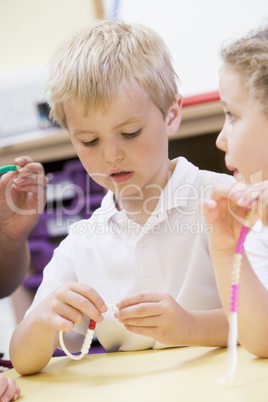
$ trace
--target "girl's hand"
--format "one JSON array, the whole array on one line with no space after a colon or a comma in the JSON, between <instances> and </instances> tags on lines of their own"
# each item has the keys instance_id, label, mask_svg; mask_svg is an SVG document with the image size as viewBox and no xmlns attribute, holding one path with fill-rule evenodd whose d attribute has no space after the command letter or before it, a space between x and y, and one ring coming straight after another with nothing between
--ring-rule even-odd
<instances>
[{"instance_id":1,"label":"girl's hand","mask_svg":"<svg viewBox=\"0 0 268 402\"><path fill-rule=\"evenodd\" d=\"M210 237L210 246L222 250L231 250L235 249L236 245L242 226L249 223L247 217L251 207L248 205L238 206L238 201L245 190L245 186L238 184L234 185L225 185L221 184L215 185L212 191L211 199L202 203L201 208L207 223L209 225L208 230ZM250 218L250 227L256 222L256 216Z\"/></svg>"},{"instance_id":2,"label":"girl's hand","mask_svg":"<svg viewBox=\"0 0 268 402\"><path fill-rule=\"evenodd\" d=\"M254 185L246 188L240 195L237 200L237 205L241 207L247 208L251 208L253 212L254 219L261 219L264 225L268 227L268 180L263 182L254 184Z\"/></svg>"}]
</instances>

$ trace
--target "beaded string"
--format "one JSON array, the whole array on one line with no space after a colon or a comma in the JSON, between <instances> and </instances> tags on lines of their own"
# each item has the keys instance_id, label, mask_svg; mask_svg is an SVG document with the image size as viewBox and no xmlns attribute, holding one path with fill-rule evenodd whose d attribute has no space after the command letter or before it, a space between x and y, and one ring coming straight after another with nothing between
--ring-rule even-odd
<instances>
[{"instance_id":1,"label":"beaded string","mask_svg":"<svg viewBox=\"0 0 268 402\"><path fill-rule=\"evenodd\" d=\"M15 165L6 165L1 167L0 168L0 174L3 174L9 171L17 171L18 169L19 168Z\"/></svg>"},{"instance_id":2,"label":"beaded string","mask_svg":"<svg viewBox=\"0 0 268 402\"><path fill-rule=\"evenodd\" d=\"M223 384L233 379L234 374L237 366L237 353L238 331L237 313L238 313L239 296L240 286L239 284L240 280L240 273L242 262L242 258L244 247L244 243L250 227L243 226L240 233L235 252L233 262L230 291L229 312L229 323L228 346L228 362L226 371L223 375L218 381L219 383Z\"/></svg>"},{"instance_id":3,"label":"beaded string","mask_svg":"<svg viewBox=\"0 0 268 402\"><path fill-rule=\"evenodd\" d=\"M67 356L74 360L78 360L82 359L85 355L87 355L90 349L92 342L94 334L96 323L94 320L90 319L89 325L87 330L83 344L79 355L75 355L69 352L65 345L63 337L64 333L63 331L59 331L59 339L62 350L64 351ZM118 311L118 309L119 308L108 305L107 312L116 311Z\"/></svg>"},{"instance_id":4,"label":"beaded string","mask_svg":"<svg viewBox=\"0 0 268 402\"><path fill-rule=\"evenodd\" d=\"M82 359L85 355L87 355L91 346L94 334L96 323L94 320L90 319L90 320L86 335L81 349L81 353L78 355L73 355L73 354L69 352L64 343L63 336L63 331L60 331L59 336L60 344L62 349L68 357L72 358L74 360L78 360Z\"/></svg>"}]
</instances>

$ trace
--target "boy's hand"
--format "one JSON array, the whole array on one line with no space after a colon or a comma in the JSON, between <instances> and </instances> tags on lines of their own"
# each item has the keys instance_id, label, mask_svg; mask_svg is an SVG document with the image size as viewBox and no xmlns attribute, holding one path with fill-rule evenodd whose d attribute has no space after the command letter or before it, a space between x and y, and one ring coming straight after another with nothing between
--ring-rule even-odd
<instances>
[{"instance_id":1,"label":"boy's hand","mask_svg":"<svg viewBox=\"0 0 268 402\"><path fill-rule=\"evenodd\" d=\"M115 317L124 324L125 328L134 333L150 337L161 343L171 346L185 346L189 340L192 322L191 314L182 308L169 294L162 292L150 292L146 293L138 294L126 298L117 304L119 311L115 313Z\"/></svg>"},{"instance_id":2,"label":"boy's hand","mask_svg":"<svg viewBox=\"0 0 268 402\"><path fill-rule=\"evenodd\" d=\"M12 336L10 344L10 358L17 372L22 375L26 375L36 373L46 366L58 344L59 340L59 331L68 332L72 330L76 324L81 323L84 318L83 313L98 323L103 321L102 313L106 312L107 308L103 300L97 292L91 287L81 283L75 282L69 282L60 286L35 307L17 326Z\"/></svg>"},{"instance_id":3,"label":"boy's hand","mask_svg":"<svg viewBox=\"0 0 268 402\"><path fill-rule=\"evenodd\" d=\"M0 374L0 402L4 401L6 402L10 401L14 401L18 399L21 393L20 389L13 379L11 378L6 377Z\"/></svg>"},{"instance_id":4,"label":"boy's hand","mask_svg":"<svg viewBox=\"0 0 268 402\"><path fill-rule=\"evenodd\" d=\"M75 324L82 322L84 318L82 313L84 313L98 323L102 322L103 318L102 314L107 310L107 307L98 293L92 288L84 284L73 282L68 282L57 289L48 296L44 301L40 303L32 313L33 313L38 321L47 328L65 332L68 332L72 330Z\"/></svg>"}]
</instances>

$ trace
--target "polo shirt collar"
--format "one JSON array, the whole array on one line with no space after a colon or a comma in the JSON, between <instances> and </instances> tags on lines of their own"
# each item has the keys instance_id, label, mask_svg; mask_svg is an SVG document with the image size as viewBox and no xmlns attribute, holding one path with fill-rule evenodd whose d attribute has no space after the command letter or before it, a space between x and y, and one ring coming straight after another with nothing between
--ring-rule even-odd
<instances>
[{"instance_id":1,"label":"polo shirt collar","mask_svg":"<svg viewBox=\"0 0 268 402\"><path fill-rule=\"evenodd\" d=\"M114 200L114 193L109 190L102 200L100 211L101 215L107 222L114 216L120 212L116 207Z\"/></svg>"},{"instance_id":2,"label":"polo shirt collar","mask_svg":"<svg viewBox=\"0 0 268 402\"><path fill-rule=\"evenodd\" d=\"M172 175L166 186L163 191L158 202L162 202L166 210L178 207L186 207L192 192L199 170L199 168L190 163L185 157L179 157L171 161L176 164L176 166Z\"/></svg>"},{"instance_id":3,"label":"polo shirt collar","mask_svg":"<svg viewBox=\"0 0 268 402\"><path fill-rule=\"evenodd\" d=\"M176 165L173 173L161 194L157 206L148 221L152 223L155 221L159 222L166 219L167 211L179 207L186 207L188 203L194 184L198 174L199 168L195 166L183 157L179 157L171 161ZM118 211L114 201L114 194L109 190L102 201L101 208L101 213L103 217L107 222L110 221L112 217L119 214L120 216L125 215L125 211Z\"/></svg>"}]
</instances>

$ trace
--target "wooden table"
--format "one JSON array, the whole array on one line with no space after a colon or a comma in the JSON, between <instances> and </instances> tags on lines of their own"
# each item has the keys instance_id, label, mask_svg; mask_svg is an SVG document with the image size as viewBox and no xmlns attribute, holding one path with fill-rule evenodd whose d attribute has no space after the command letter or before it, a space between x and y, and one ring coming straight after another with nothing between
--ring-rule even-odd
<instances>
[{"instance_id":1,"label":"wooden table","mask_svg":"<svg viewBox=\"0 0 268 402\"><path fill-rule=\"evenodd\" d=\"M171 349L97 354L92 354L79 361L74 361L66 357L56 357L51 360L47 367L38 374L22 377L17 374L14 369L4 373L9 377L13 377L22 389L22 401L47 402L76 402L80 401L105 402L192 402L261 402L268 401L268 359L260 359L247 352L242 348L238 347L238 365L234 380L224 385L217 384L217 380L225 370L227 362L227 349L192 347Z\"/></svg>"}]
</instances>

